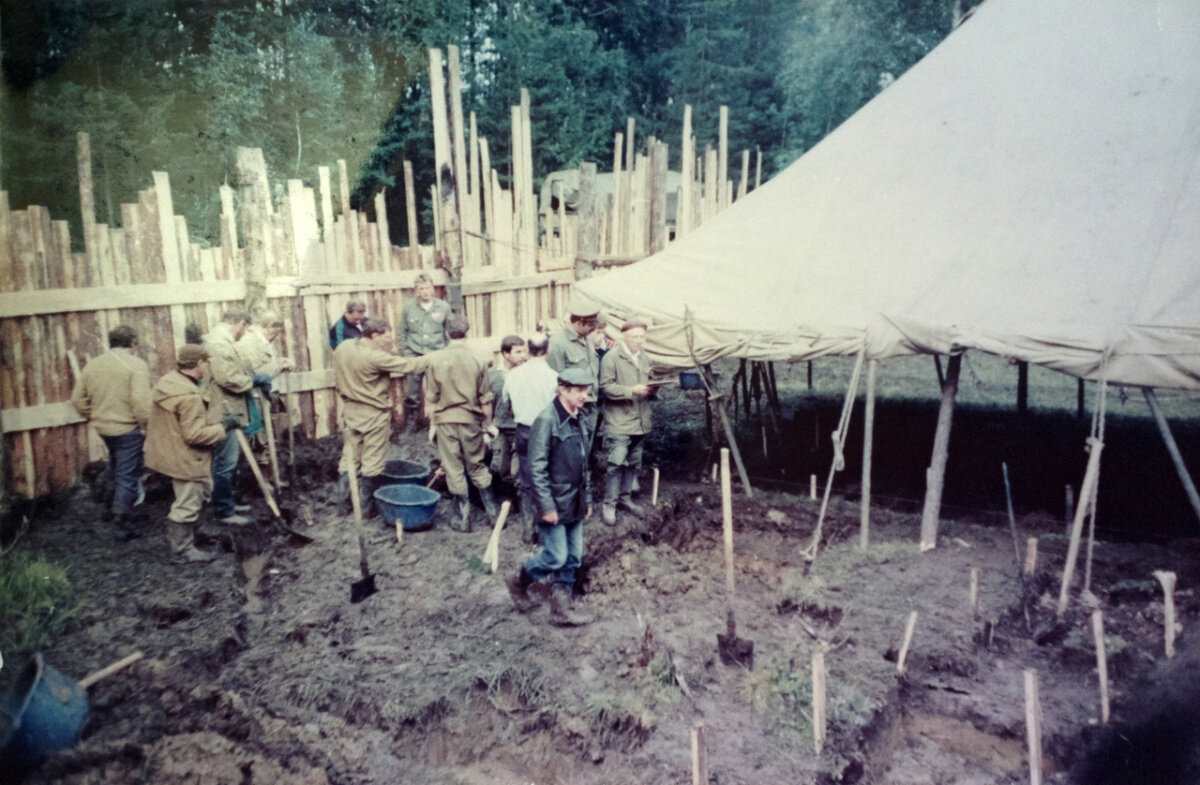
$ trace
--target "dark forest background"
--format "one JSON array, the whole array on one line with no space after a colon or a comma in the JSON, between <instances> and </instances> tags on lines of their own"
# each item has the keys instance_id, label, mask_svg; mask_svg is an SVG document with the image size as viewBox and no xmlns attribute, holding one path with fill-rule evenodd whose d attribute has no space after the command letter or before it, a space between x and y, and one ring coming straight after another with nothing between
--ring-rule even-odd
<instances>
[{"instance_id":1,"label":"dark forest background","mask_svg":"<svg viewBox=\"0 0 1200 785\"><path fill-rule=\"evenodd\" d=\"M743 149L762 149L765 177L790 163L928 52L949 32L963 11L958 0L544 0L528 2L452 0L0 0L3 90L0 94L0 186L9 191L11 206L47 205L54 217L79 222L75 164L76 131L90 132L94 159L98 221L119 224L120 205L148 186L153 169L170 172L176 205L199 240L212 237L220 209L217 186L231 179L236 146L262 147L272 178L316 181L316 166L348 161L355 206L367 209L378 189L387 189L388 209L403 215L402 188L396 188L404 159L414 162L420 197L432 182L433 150L428 88L428 47L460 46L464 75L464 112L475 111L498 171L507 172L510 110L523 86L531 90L535 178L590 160L611 168L613 135L635 117L639 149L649 134L667 141L677 170L683 106L691 103L698 145L716 144L719 105L728 105L731 160ZM406 242L404 220L392 220L393 242Z\"/></svg>"}]
</instances>

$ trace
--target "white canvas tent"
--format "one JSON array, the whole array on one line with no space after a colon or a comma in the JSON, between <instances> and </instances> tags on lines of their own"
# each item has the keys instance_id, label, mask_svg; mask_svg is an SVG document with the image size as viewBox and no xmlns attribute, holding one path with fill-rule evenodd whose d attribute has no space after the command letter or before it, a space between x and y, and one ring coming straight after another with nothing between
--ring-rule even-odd
<instances>
[{"instance_id":1,"label":"white canvas tent","mask_svg":"<svg viewBox=\"0 0 1200 785\"><path fill-rule=\"evenodd\" d=\"M1200 389L1200 4L1192 0L991 0L905 75L774 179L650 259L579 284L617 317L643 313L655 321L647 348L660 363L693 366L683 327L686 310L692 314L695 355L704 363L725 356L779 360L857 353L865 343L868 358L977 349L1034 363L1084 378L1151 387Z\"/></svg>"}]
</instances>

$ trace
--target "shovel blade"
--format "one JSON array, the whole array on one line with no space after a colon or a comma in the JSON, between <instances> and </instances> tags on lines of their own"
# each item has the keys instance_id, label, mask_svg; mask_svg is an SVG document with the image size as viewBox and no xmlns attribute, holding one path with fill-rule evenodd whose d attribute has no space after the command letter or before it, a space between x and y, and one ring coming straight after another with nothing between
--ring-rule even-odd
<instances>
[{"instance_id":1,"label":"shovel blade","mask_svg":"<svg viewBox=\"0 0 1200 785\"><path fill-rule=\"evenodd\" d=\"M371 574L358 581L352 582L351 589L350 600L352 604L356 604L366 599L379 591L376 585L374 574Z\"/></svg>"},{"instance_id":2,"label":"shovel blade","mask_svg":"<svg viewBox=\"0 0 1200 785\"><path fill-rule=\"evenodd\" d=\"M723 664L728 666L737 665L752 669L754 657L754 644L753 640L718 634L717 639L718 654Z\"/></svg>"}]
</instances>

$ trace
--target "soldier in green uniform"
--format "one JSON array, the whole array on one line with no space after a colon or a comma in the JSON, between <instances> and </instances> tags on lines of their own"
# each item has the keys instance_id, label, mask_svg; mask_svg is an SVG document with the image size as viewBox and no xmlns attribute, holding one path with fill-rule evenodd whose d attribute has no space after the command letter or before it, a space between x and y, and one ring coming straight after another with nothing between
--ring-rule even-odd
<instances>
[{"instance_id":1,"label":"soldier in green uniform","mask_svg":"<svg viewBox=\"0 0 1200 785\"><path fill-rule=\"evenodd\" d=\"M362 337L343 341L333 353L336 389L342 400L342 426L344 447L339 467L340 474L348 474L352 456L355 461L367 515L371 517L375 514L374 493L383 483L382 471L384 467L392 421L398 419L392 397L391 374L413 374L425 368L428 359L403 357L393 354L391 326L383 319L367 319L362 324Z\"/></svg>"},{"instance_id":2,"label":"soldier in green uniform","mask_svg":"<svg viewBox=\"0 0 1200 785\"><path fill-rule=\"evenodd\" d=\"M401 356L420 357L447 347L446 319L452 314L450 306L443 300L434 297L434 284L429 274L421 273L414 280L415 298L406 301L400 317L397 334L397 342ZM422 373L413 373L406 380L405 411L414 428L418 427L418 416L422 410Z\"/></svg>"},{"instance_id":3,"label":"soldier in green uniform","mask_svg":"<svg viewBox=\"0 0 1200 785\"><path fill-rule=\"evenodd\" d=\"M550 367L561 375L564 370L579 369L588 374L591 380L586 401L579 410L588 437L587 448L590 453L598 416L597 400L598 396L599 358L589 337L597 327L599 320L599 306L594 302L578 294L573 296L568 304L569 323L550 336L547 362Z\"/></svg>"},{"instance_id":4,"label":"soldier in green uniform","mask_svg":"<svg viewBox=\"0 0 1200 785\"><path fill-rule=\"evenodd\" d=\"M436 431L439 457L449 491L456 501L460 518L460 531L471 532L467 477L478 490L487 514L494 520L497 510L491 486L492 478L491 471L485 462L486 450L484 435L492 423L492 394L485 363L465 344L469 323L462 315L452 314L446 319L446 328L450 341L447 347L428 356L425 385L426 411Z\"/></svg>"},{"instance_id":5,"label":"soldier in green uniform","mask_svg":"<svg viewBox=\"0 0 1200 785\"><path fill-rule=\"evenodd\" d=\"M600 372L600 384L604 415L604 449L606 457L606 481L601 516L604 523L611 526L616 524L617 506L636 516L642 517L644 510L630 499L637 472L641 465L643 440L651 427L651 400L653 388L648 385L651 369L649 360L641 349L646 337L647 323L637 319L630 319L621 327L621 341L602 358Z\"/></svg>"}]
</instances>

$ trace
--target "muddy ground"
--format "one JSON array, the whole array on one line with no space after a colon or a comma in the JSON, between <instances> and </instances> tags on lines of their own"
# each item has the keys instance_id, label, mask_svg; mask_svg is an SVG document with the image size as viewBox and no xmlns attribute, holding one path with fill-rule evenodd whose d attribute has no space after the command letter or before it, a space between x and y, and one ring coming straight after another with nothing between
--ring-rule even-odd
<instances>
[{"instance_id":1,"label":"muddy ground","mask_svg":"<svg viewBox=\"0 0 1200 785\"><path fill-rule=\"evenodd\" d=\"M206 523L203 536L223 555L212 565L172 565L159 523L169 505L169 488L155 485L146 506L146 537L118 543L86 485L42 508L18 546L65 565L80 603L68 632L45 657L75 678L138 649L147 659L91 688L91 716L77 748L48 762L28 783L95 783L364 785L368 783L593 784L692 782L691 728L702 722L711 783L1015 783L1028 781L1023 670L1036 668L1041 692L1046 781L1084 783L1195 783L1200 681L1194 630L1200 611L1200 540L1179 539L1160 544L1097 542L1087 602L1076 599L1061 623L1053 613L1067 544L1059 515L1019 514L1019 535L1040 537L1036 574L1020 580L1008 525L943 520L939 549L917 553L918 515L876 508L867 551L859 550L859 506L835 494L815 562L803 559L820 504L804 496L762 490L734 497L737 634L754 642L753 668L723 664L716 648L727 619L719 492L698 462L663 479L658 504L644 522L622 514L616 528L589 523L580 606L599 618L585 629L550 628L545 603L527 616L515 612L502 580L532 551L514 525L500 540L500 572L492 575L481 561L489 534L479 509L474 534L451 532L443 500L434 530L397 537L377 522L368 528L369 561L381 591L360 604L349 604L349 585L360 576L352 519L337 510L330 443L298 443L296 483L284 492L293 526L313 540L307 543L275 527L264 504L256 499L253 526L222 529ZM1092 605L1105 612L1113 720L1101 727L1096 661L1089 624ZM819 649L828 667L828 737L821 755L813 752L810 664ZM1181 631L1174 660L1164 656L1162 595L1152 571L1176 571ZM417 435L405 435L393 448L396 457L429 460L433 449ZM897 673L897 652L911 611L919 615L904 674ZM980 570L980 614L973 619L967 592L971 568ZM651 482L646 471L640 500L648 506ZM243 477L242 496L255 501L254 485Z\"/></svg>"}]
</instances>

